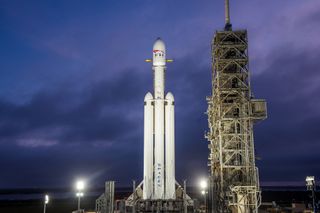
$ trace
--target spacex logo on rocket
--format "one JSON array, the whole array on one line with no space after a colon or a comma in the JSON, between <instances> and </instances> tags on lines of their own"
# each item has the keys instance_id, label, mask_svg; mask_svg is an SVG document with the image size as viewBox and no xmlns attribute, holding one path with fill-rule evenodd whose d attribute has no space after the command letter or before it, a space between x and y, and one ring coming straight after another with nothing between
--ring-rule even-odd
<instances>
[{"instance_id":1,"label":"spacex logo on rocket","mask_svg":"<svg viewBox=\"0 0 320 213\"><path fill-rule=\"evenodd\" d=\"M159 37L154 44L153 49L153 60L145 60L148 62L152 62L153 66L152 67L154 74L154 92L153 96L149 91L146 95L144 101L144 169L143 192L143 199L175 199L175 153L174 120L174 97L170 92L165 95L164 84L165 80L166 62L170 62L173 60L166 60L166 50L164 42Z\"/></svg>"}]
</instances>

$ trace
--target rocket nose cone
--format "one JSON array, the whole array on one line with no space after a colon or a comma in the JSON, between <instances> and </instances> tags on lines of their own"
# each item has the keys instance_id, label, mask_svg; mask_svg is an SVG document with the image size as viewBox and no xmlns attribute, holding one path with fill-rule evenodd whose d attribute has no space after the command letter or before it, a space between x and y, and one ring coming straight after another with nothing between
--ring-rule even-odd
<instances>
[{"instance_id":1,"label":"rocket nose cone","mask_svg":"<svg viewBox=\"0 0 320 213\"><path fill-rule=\"evenodd\" d=\"M170 92L168 92L166 96L166 99L173 102L174 101L174 97L172 93Z\"/></svg>"},{"instance_id":2,"label":"rocket nose cone","mask_svg":"<svg viewBox=\"0 0 320 213\"><path fill-rule=\"evenodd\" d=\"M153 48L154 52L155 50L157 51L161 51L165 52L165 43L160 39L162 38L157 38L157 39L154 44Z\"/></svg>"},{"instance_id":3,"label":"rocket nose cone","mask_svg":"<svg viewBox=\"0 0 320 213\"><path fill-rule=\"evenodd\" d=\"M145 96L144 101L149 101L153 99L153 97L151 93L149 91Z\"/></svg>"}]
</instances>

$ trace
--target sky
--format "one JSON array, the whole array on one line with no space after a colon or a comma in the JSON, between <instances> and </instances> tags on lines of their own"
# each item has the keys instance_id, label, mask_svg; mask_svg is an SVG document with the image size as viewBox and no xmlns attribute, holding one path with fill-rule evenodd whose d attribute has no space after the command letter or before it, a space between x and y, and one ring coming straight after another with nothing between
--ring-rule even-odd
<instances>
[{"instance_id":1,"label":"sky","mask_svg":"<svg viewBox=\"0 0 320 213\"><path fill-rule=\"evenodd\" d=\"M163 0L159 1L141 0L111 0L107 1L65 0L0 0L0 176L0 188L53 187L70 186L78 177L83 177L93 186L102 186L105 180L115 180L118 186L129 186L132 180L142 181L143 168L143 100L146 93L152 90L152 68L144 60L152 56L152 46L158 36L166 42L168 58L174 58L174 63L169 64L166 75L166 91L171 91L175 95L176 117L176 175L179 182L185 179L192 185L207 174L208 141L203 137L208 128L206 114L207 107L206 96L211 96L211 41L215 32L224 28L224 8L222 0ZM268 103L268 119L255 126L255 146L261 183L266 185L289 184L303 184L306 175L314 175L320 179L320 138L320 59L320 0L243 0L239 1L231 0L231 21L234 29L247 29L249 37L249 52L252 90L256 98L265 98Z\"/></svg>"}]
</instances>

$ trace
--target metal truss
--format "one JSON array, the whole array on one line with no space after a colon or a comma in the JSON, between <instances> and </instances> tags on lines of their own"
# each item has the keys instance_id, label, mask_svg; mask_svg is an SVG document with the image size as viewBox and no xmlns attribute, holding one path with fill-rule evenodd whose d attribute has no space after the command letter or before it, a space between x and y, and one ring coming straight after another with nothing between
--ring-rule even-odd
<instances>
[{"instance_id":1,"label":"metal truss","mask_svg":"<svg viewBox=\"0 0 320 213\"><path fill-rule=\"evenodd\" d=\"M262 120L266 118L266 104L265 100L253 99L250 86L250 78L248 62L248 46L247 33L245 30L235 31L219 31L215 34L212 45L213 65L212 96L207 98L208 104L207 116L208 114L209 132L205 135L209 142L210 155L209 156L209 165L211 173L209 194L212 201L209 211L214 212L236 212L240 213L257 212L261 199L258 173L255 163L254 143L253 134L253 124L257 121Z\"/></svg>"},{"instance_id":2,"label":"metal truss","mask_svg":"<svg viewBox=\"0 0 320 213\"><path fill-rule=\"evenodd\" d=\"M113 181L108 181L106 182L105 183L105 192L101 195L99 197L96 201L96 212L99 213L113 213L114 211L114 190L115 182Z\"/></svg>"}]
</instances>

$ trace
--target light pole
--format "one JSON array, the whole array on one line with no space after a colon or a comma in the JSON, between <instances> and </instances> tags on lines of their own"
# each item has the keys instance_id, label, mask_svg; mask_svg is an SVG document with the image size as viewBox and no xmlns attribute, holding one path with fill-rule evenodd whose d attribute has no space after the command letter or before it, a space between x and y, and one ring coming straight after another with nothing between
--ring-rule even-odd
<instances>
[{"instance_id":1,"label":"light pole","mask_svg":"<svg viewBox=\"0 0 320 213\"><path fill-rule=\"evenodd\" d=\"M205 212L207 212L207 198L206 198L208 183L207 185L207 181L206 179L202 179L200 182L200 185L201 193L204 197Z\"/></svg>"},{"instance_id":2,"label":"light pole","mask_svg":"<svg viewBox=\"0 0 320 213\"><path fill-rule=\"evenodd\" d=\"M44 208L43 212L46 213L46 207L49 202L49 195L45 195L44 200Z\"/></svg>"},{"instance_id":3,"label":"light pole","mask_svg":"<svg viewBox=\"0 0 320 213\"><path fill-rule=\"evenodd\" d=\"M76 188L77 192L76 195L78 198L78 211L79 213L81 209L80 207L81 197L85 196L84 195L83 191L85 187L85 182L82 180L78 180L76 183Z\"/></svg>"},{"instance_id":4,"label":"light pole","mask_svg":"<svg viewBox=\"0 0 320 213\"><path fill-rule=\"evenodd\" d=\"M205 211L206 209L206 191L204 190L202 190L201 193L203 195L204 199Z\"/></svg>"},{"instance_id":5,"label":"light pole","mask_svg":"<svg viewBox=\"0 0 320 213\"><path fill-rule=\"evenodd\" d=\"M315 195L316 187L315 181L315 177L313 176L307 176L306 178L306 182L307 190L312 191L312 198L313 212L316 213Z\"/></svg>"}]
</instances>

